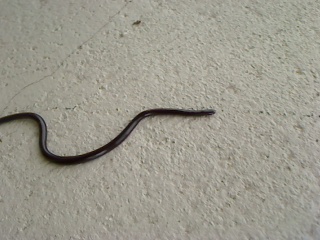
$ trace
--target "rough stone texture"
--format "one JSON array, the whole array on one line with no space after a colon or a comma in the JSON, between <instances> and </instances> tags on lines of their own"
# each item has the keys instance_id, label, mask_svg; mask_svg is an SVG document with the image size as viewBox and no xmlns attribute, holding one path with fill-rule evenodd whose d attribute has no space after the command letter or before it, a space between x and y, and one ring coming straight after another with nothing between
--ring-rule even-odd
<instances>
[{"instance_id":1,"label":"rough stone texture","mask_svg":"<svg viewBox=\"0 0 320 240\"><path fill-rule=\"evenodd\" d=\"M320 2L313 0L262 1L210 0L191 1L140 0L124 1L2 0L0 4L0 116L16 112L29 111L40 113L47 121L49 129L49 147L56 153L66 155L77 154L96 148L116 135L133 116L142 110L156 107L203 108L214 107L218 114L210 118L157 117L144 121L123 145L102 158L87 164L63 167L50 164L40 155L37 144L38 131L34 123L27 121L6 124L0 126L0 239L240 239L320 239L320 165ZM132 24L139 19L141 24Z\"/></svg>"}]
</instances>

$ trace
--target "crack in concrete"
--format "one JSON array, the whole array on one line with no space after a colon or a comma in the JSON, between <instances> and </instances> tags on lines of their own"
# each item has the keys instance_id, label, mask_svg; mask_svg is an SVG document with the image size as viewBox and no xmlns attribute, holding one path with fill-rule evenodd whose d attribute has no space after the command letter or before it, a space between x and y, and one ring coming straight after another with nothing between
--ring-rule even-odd
<instances>
[{"instance_id":1,"label":"crack in concrete","mask_svg":"<svg viewBox=\"0 0 320 240\"><path fill-rule=\"evenodd\" d=\"M103 25L87 39L84 41L79 45L64 58L52 73L43 77L38 80L28 84L22 88L16 93L10 99L6 105L1 112L1 116L5 110L9 107L11 102L20 94L26 89L29 88L29 87L41 82L50 77L54 75L72 55L79 49L90 41L99 33L112 22L113 19L118 15L119 15L122 10L127 7L128 4L132 2L132 0L128 0L130 1L126 1L125 3L114 15L110 16L108 22L107 22Z\"/></svg>"}]
</instances>

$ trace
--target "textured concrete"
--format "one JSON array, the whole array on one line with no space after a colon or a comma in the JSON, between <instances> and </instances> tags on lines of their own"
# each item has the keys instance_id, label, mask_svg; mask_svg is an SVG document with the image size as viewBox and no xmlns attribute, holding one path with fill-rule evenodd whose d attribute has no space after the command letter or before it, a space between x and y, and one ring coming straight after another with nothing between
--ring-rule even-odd
<instances>
[{"instance_id":1,"label":"textured concrete","mask_svg":"<svg viewBox=\"0 0 320 240\"><path fill-rule=\"evenodd\" d=\"M49 146L55 153L65 155L77 154L94 149L114 137L134 115L145 109L159 107L198 108L214 108L218 111L214 117L202 118L157 117L145 120L125 143L107 155L90 163L74 166L57 166L49 163L41 156L37 144L38 131L34 122L22 121L0 126L0 239L259 239L320 239L320 11L320 2L316 0L244 1L229 0L169 1L160 0L96 1L1 0L0 5L0 117L14 112L31 111L39 113L47 120L49 130Z\"/></svg>"}]
</instances>

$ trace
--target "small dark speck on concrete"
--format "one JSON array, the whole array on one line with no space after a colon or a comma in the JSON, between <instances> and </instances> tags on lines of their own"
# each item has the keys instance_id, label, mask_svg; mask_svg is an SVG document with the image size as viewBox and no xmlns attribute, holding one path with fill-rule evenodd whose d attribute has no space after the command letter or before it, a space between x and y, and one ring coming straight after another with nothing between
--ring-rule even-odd
<instances>
[{"instance_id":1,"label":"small dark speck on concrete","mask_svg":"<svg viewBox=\"0 0 320 240\"><path fill-rule=\"evenodd\" d=\"M141 20L138 20L136 21L131 25L139 25L141 22Z\"/></svg>"},{"instance_id":2,"label":"small dark speck on concrete","mask_svg":"<svg viewBox=\"0 0 320 240\"><path fill-rule=\"evenodd\" d=\"M265 113L263 111L259 111L260 114Z\"/></svg>"},{"instance_id":3,"label":"small dark speck on concrete","mask_svg":"<svg viewBox=\"0 0 320 240\"><path fill-rule=\"evenodd\" d=\"M73 110L77 107L75 106L72 108L68 107L70 108L67 107L64 109L69 110Z\"/></svg>"},{"instance_id":4,"label":"small dark speck on concrete","mask_svg":"<svg viewBox=\"0 0 320 240\"><path fill-rule=\"evenodd\" d=\"M319 139L316 139L317 144L319 141ZM1 139L0 141L1 143Z\"/></svg>"},{"instance_id":5,"label":"small dark speck on concrete","mask_svg":"<svg viewBox=\"0 0 320 240\"><path fill-rule=\"evenodd\" d=\"M2 143L2 139L0 139L0 143Z\"/></svg>"}]
</instances>

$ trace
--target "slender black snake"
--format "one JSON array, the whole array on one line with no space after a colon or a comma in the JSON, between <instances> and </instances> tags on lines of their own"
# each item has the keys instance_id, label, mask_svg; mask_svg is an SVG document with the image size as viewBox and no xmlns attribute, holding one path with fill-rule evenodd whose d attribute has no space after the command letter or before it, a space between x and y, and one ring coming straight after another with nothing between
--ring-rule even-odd
<instances>
[{"instance_id":1,"label":"slender black snake","mask_svg":"<svg viewBox=\"0 0 320 240\"><path fill-rule=\"evenodd\" d=\"M169 109L151 109L142 112L132 119L122 132L107 144L97 149L90 152L79 155L73 156L59 156L54 154L48 150L47 145L47 128L45 120L39 115L35 113L27 112L10 115L0 118L0 124L20 119L31 119L37 122L39 126L40 130L39 144L42 154L50 161L58 164L67 165L83 163L89 161L93 160L109 152L118 146L126 139L141 120L145 118L150 116L163 115L169 115L186 116L184 117L193 116L195 117L200 116L212 115L216 112L212 109L202 110L191 110Z\"/></svg>"}]
</instances>

